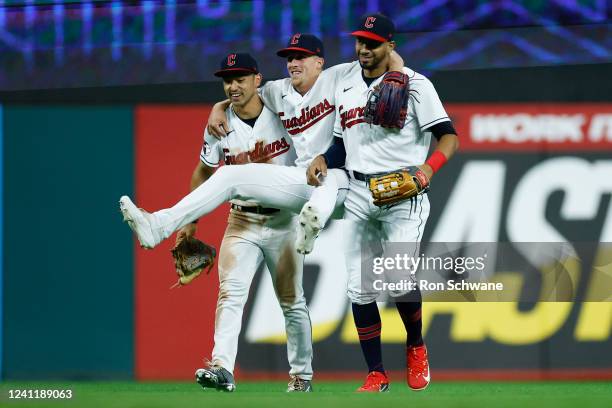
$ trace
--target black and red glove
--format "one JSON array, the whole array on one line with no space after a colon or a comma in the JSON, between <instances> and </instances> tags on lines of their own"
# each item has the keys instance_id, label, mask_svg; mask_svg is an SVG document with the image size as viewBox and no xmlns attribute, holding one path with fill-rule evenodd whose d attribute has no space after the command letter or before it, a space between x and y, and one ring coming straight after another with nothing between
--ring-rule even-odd
<instances>
[{"instance_id":1,"label":"black and red glove","mask_svg":"<svg viewBox=\"0 0 612 408\"><path fill-rule=\"evenodd\" d=\"M407 110L409 95L409 78L406 74L396 71L392 71L385 74L380 84L373 89L368 98L364 113L364 120L368 123L388 128L393 128L402 129L404 125L407 114Z\"/></svg>"}]
</instances>

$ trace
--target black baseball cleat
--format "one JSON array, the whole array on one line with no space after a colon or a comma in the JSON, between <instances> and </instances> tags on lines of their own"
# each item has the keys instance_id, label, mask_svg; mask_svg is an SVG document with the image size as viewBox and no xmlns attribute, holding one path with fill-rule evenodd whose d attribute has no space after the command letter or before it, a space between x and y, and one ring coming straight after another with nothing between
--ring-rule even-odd
<instances>
[{"instance_id":1,"label":"black baseball cleat","mask_svg":"<svg viewBox=\"0 0 612 408\"><path fill-rule=\"evenodd\" d=\"M312 387L311 380L307 380L292 376L291 379L292 380L288 383L288 387L287 392L312 392Z\"/></svg>"},{"instance_id":2,"label":"black baseball cleat","mask_svg":"<svg viewBox=\"0 0 612 408\"><path fill-rule=\"evenodd\" d=\"M236 387L233 376L230 372L223 368L218 366L213 366L206 368L201 368L196 370L195 375L197 383L201 385L205 389L211 388L219 391L230 392L235 391Z\"/></svg>"}]
</instances>

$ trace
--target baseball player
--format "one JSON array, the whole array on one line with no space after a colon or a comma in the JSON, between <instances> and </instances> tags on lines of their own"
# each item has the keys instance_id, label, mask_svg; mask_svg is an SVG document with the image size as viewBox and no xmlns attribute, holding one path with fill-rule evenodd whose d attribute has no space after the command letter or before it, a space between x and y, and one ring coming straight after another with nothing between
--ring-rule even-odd
<instances>
[{"instance_id":1,"label":"baseball player","mask_svg":"<svg viewBox=\"0 0 612 408\"><path fill-rule=\"evenodd\" d=\"M324 172L320 178L320 185L317 189L307 184L305 169L312 159L327 150L332 144L336 106L333 91L337 83L351 67L358 67L357 62L342 64L323 70L324 60L323 42L314 35L297 33L291 37L286 47L278 51L277 55L287 59L289 78L269 82L261 89L261 96L267 106L277 114L288 135L292 140L297 154L296 167L289 167L251 163L241 166L224 166L173 207L148 214L138 209L127 196L121 198L120 205L125 218L137 235L141 245L146 248L153 248L179 228L209 213L225 201L237 199L285 210L300 214L296 244L297 251L304 254L309 253L319 232L336 208L340 210L349 185L345 171L337 169ZM271 145L268 154L277 154L278 145ZM395 54L395 64L404 65L400 57ZM228 105L217 104L217 109L225 110ZM216 131L224 134L224 129L217 125ZM230 124L225 124L225 129L232 129Z\"/></svg>"},{"instance_id":2,"label":"baseball player","mask_svg":"<svg viewBox=\"0 0 612 408\"><path fill-rule=\"evenodd\" d=\"M215 388L230 392L235 390L233 374L243 310L254 274L264 262L271 275L280 306L284 314L288 341L287 346L291 380L288 388L289 392L310 392L312 376L312 344L310 319L302 287L303 257L296 253L294 247L296 216L288 211L265 207L232 199L228 225L221 245L218 268L220 285L215 322L214 346L210 366L196 370L196 380L203 388ZM230 53L221 63L221 69L214 74L222 78L224 90L231 102L226 113L234 131L226 138L218 140L206 132L199 162L190 181L193 190L208 179L221 162L232 167L250 162L274 163L280 166L290 165L295 158L295 152L275 114L264 106L257 93L261 80L256 62L250 54ZM186 236L194 236L196 223L189 223L177 233L177 241ZM271 146L277 146L273 153L267 152Z\"/></svg>"},{"instance_id":3,"label":"baseball player","mask_svg":"<svg viewBox=\"0 0 612 408\"><path fill-rule=\"evenodd\" d=\"M369 95L383 80L389 56L395 45L393 38L395 26L389 18L381 14L368 14L362 18L358 29L351 34L356 37L355 45L360 67L352 66L336 89L336 119L334 134L338 139L326 153L314 159L308 169L308 181L316 185L316 175L330 168L345 165L350 177L350 189L345 201L345 252L347 269L349 274L348 291L361 347L369 372L364 384L357 390L363 392L379 392L388 390L389 382L383 366L380 341L381 321L376 301L377 293L363 284L362 279L367 280L361 272L361 255L368 226L373 225L378 228L383 246L385 242L413 242L418 247L430 209L426 193L388 206L379 207L373 204L373 195L368 184L371 178L415 165L421 170L419 176L429 180L454 153L458 147L458 138L450 120L431 82L421 74L404 67L403 72L408 76L410 93L406 118L401 129L392 129L364 122L364 111ZM407 332L407 382L412 390L424 390L430 381L427 350L421 334L421 292L417 289L408 293L399 293L395 302ZM437 147L431 156L426 160L432 134L438 140Z\"/></svg>"}]
</instances>

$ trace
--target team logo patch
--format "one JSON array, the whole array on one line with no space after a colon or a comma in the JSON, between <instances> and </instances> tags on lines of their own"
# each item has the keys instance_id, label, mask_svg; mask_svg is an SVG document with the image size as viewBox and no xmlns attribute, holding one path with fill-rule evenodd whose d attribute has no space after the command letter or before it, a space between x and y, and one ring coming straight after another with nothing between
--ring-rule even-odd
<instances>
[{"instance_id":1,"label":"team logo patch","mask_svg":"<svg viewBox=\"0 0 612 408\"><path fill-rule=\"evenodd\" d=\"M299 43L299 39L301 36L301 34L299 33L294 35L293 36L291 40L291 45L297 45Z\"/></svg>"},{"instance_id":2,"label":"team logo patch","mask_svg":"<svg viewBox=\"0 0 612 408\"><path fill-rule=\"evenodd\" d=\"M227 66L233 66L235 64L236 54L229 54L227 58Z\"/></svg>"},{"instance_id":3,"label":"team logo patch","mask_svg":"<svg viewBox=\"0 0 612 408\"><path fill-rule=\"evenodd\" d=\"M376 19L376 17L369 16L366 20L364 26L367 28L372 28L374 27L374 23Z\"/></svg>"},{"instance_id":4,"label":"team logo patch","mask_svg":"<svg viewBox=\"0 0 612 408\"><path fill-rule=\"evenodd\" d=\"M204 155L208 156L211 152L211 148L209 144L205 141L203 146L204 148Z\"/></svg>"}]
</instances>

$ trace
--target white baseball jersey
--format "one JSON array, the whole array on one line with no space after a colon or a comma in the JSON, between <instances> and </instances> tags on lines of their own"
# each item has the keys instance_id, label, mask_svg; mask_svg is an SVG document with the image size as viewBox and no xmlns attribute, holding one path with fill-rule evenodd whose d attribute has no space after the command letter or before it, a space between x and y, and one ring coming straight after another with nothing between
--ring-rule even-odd
<instances>
[{"instance_id":1,"label":"white baseball jersey","mask_svg":"<svg viewBox=\"0 0 612 408\"><path fill-rule=\"evenodd\" d=\"M204 142L200 155L200 160L209 167L217 167L222 160L227 165L253 163L269 163L281 165L291 165L295 158L295 153L292 149L291 141L287 136L285 131L275 114L269 109L264 107L261 113L252 127L239 118L230 106L226 111L229 124L233 131L226 137L220 140L210 135L207 130L205 131Z\"/></svg>"},{"instance_id":2,"label":"white baseball jersey","mask_svg":"<svg viewBox=\"0 0 612 408\"><path fill-rule=\"evenodd\" d=\"M344 78L347 71L360 66L357 62L336 65L325 70L320 74L312 88L303 96L294 89L289 78L268 82L261 88L260 93L265 105L276 112L288 134L292 137L297 156L295 165L299 167L307 167L313 158L325 152L333 143L332 134L335 120L336 104L334 91L338 83Z\"/></svg>"},{"instance_id":3,"label":"white baseball jersey","mask_svg":"<svg viewBox=\"0 0 612 408\"><path fill-rule=\"evenodd\" d=\"M345 79L338 84L335 97L337 109L334 131L334 135L343 138L347 154L345 168L367 174L396 170L400 168L424 163L429 149L431 134L427 129L439 123L450 120L432 83L424 76L406 67L404 71L409 77L410 95L406 120L403 129L390 129L365 123L363 118L365 105L370 91L381 82L382 76L367 86L363 79L361 67L357 65L347 72Z\"/></svg>"},{"instance_id":4,"label":"white baseball jersey","mask_svg":"<svg viewBox=\"0 0 612 408\"><path fill-rule=\"evenodd\" d=\"M303 257L298 255L294 247L296 230L295 215L285 210L269 215L261 215L232 209L220 250L218 264L220 293L215 316L215 330L212 363L233 372L237 353L242 313L247 297L250 285L257 270L264 262L270 274L285 318L288 341L287 349L291 375L296 375L306 379L312 378L312 344L310 320L302 287ZM225 112L232 132L220 141L205 132L204 142L200 155L201 162L211 167L217 167L222 160L226 166L248 169L247 163L268 163L262 167L278 168L272 164L283 166L291 165L295 159L295 152L285 130L274 113L265 106L252 127L239 118L230 106ZM230 202L245 206L255 206L252 202L233 200ZM193 195L190 200L196 202L204 201ZM204 193L206 197L220 193L217 188L214 194Z\"/></svg>"},{"instance_id":5,"label":"white baseball jersey","mask_svg":"<svg viewBox=\"0 0 612 408\"><path fill-rule=\"evenodd\" d=\"M283 166L291 166L295 159L295 151L292 147L291 139L287 137L286 132L273 112L264 106L263 110L252 127L239 118L230 106L225 111L230 128L234 131L220 140L211 135L205 129L204 141L200 156L200 160L209 167L217 167L222 160L225 165L233 165L251 163L262 163L275 164ZM231 203L241 205L251 206L255 204L235 199ZM245 212L244 216L253 219L259 218L254 214Z\"/></svg>"},{"instance_id":6,"label":"white baseball jersey","mask_svg":"<svg viewBox=\"0 0 612 408\"><path fill-rule=\"evenodd\" d=\"M431 82L425 77L407 68L403 68L410 80L410 95L405 123L402 129L390 129L364 123L364 111L370 91L383 80L379 77L368 86L363 79L361 67L354 67L338 85L336 95L337 110L334 135L343 138L346 151L346 169L366 174L385 172L424 163L429 149L431 137L430 127L449 119ZM363 245L371 245L366 226L371 225L376 226L382 242L409 242L420 243L430 208L428 198L426 194L383 208L375 206L367 182L351 178L349 192L345 201L345 218L346 237L344 247L348 277L348 295L353 303L364 304L376 301L379 293L368 286L369 276L363 275L361 260Z\"/></svg>"}]
</instances>

